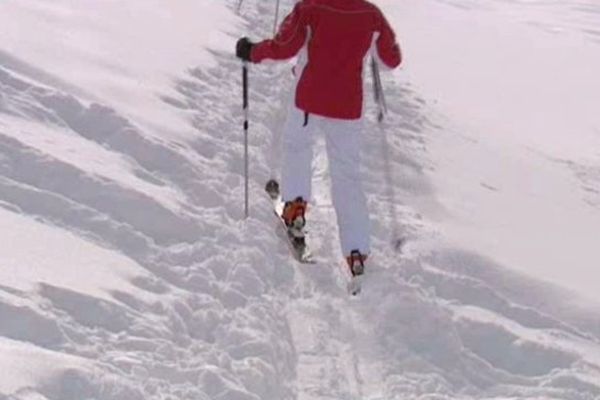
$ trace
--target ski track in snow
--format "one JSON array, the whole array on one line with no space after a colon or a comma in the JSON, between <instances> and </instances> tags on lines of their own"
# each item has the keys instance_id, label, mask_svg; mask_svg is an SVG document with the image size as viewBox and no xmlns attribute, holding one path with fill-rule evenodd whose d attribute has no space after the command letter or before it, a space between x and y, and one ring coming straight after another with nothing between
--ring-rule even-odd
<instances>
[{"instance_id":1,"label":"ski track in snow","mask_svg":"<svg viewBox=\"0 0 600 400\"><path fill-rule=\"evenodd\" d=\"M600 398L600 316L563 299L572 294L506 270L485 257L444 245L439 233L408 204L416 199L435 208L435 195L423 172L432 166L427 157L427 135L441 128L412 87L383 76L390 112L382 128L375 123L372 106L368 110L363 166L373 219L374 251L361 295L352 299L345 290L347 278L338 244L322 141L316 143L315 192L308 223L318 263L312 267L292 263L286 244L275 235L277 223L261 186L278 170L278 139L291 89L290 64L251 66L251 219L243 223L240 63L229 53L212 51L217 67L193 66L174 83L176 94L163 94L164 106L185 115L198 134L187 143L162 141L111 106L97 102L20 62L0 64L0 203L3 213L12 213L44 226L39 240L67 231L87 243L131 261L131 277L102 294L86 292L48 278L30 290L0 284L0 368L15 375L0 381L0 399L128 399L181 399L254 400L258 399L345 400L530 398L591 400ZM273 13L271 0L246 0L241 13L254 39L270 35L264 16ZM281 8L289 11L292 1L284 1ZM89 155L83 159L74 156L78 151Z\"/></svg>"}]
</instances>

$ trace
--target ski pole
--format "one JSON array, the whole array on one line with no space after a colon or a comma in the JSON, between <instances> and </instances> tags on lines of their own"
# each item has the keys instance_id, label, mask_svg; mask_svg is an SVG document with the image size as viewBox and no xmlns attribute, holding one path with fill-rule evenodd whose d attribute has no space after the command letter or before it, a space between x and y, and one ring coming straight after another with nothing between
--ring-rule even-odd
<instances>
[{"instance_id":1,"label":"ski pole","mask_svg":"<svg viewBox=\"0 0 600 400\"><path fill-rule=\"evenodd\" d=\"M244 0L239 0L239 1L238 5L237 10L238 15L240 12L243 1Z\"/></svg>"},{"instance_id":2,"label":"ski pole","mask_svg":"<svg viewBox=\"0 0 600 400\"><path fill-rule=\"evenodd\" d=\"M374 56L371 59L371 69L373 81L374 95L376 103L378 107L378 121L382 122L387 111L387 106L383 89L380 75L379 68Z\"/></svg>"},{"instance_id":3,"label":"ski pole","mask_svg":"<svg viewBox=\"0 0 600 400\"><path fill-rule=\"evenodd\" d=\"M243 128L244 126L244 162L245 184L245 218L247 219L249 215L249 159L248 144L249 112L248 89L248 65L246 61L244 61L242 70L243 88L243 99L244 121Z\"/></svg>"},{"instance_id":4,"label":"ski pole","mask_svg":"<svg viewBox=\"0 0 600 400\"><path fill-rule=\"evenodd\" d=\"M371 68L375 101L378 108L378 115L377 119L380 132L383 159L384 163L384 178L386 185L386 193L391 204L390 209L390 216L392 235L392 244L395 250L401 252L406 240L401 233L397 208L396 205L396 195L394 185L394 174L392 169L391 158L389 152L390 146L387 136L387 132L384 126L383 121L387 110L387 106L383 89L379 68L374 55L371 60Z\"/></svg>"},{"instance_id":5,"label":"ski pole","mask_svg":"<svg viewBox=\"0 0 600 400\"><path fill-rule=\"evenodd\" d=\"M274 25L273 30L273 36L275 36L277 32L277 28L279 16L280 2L280 0L277 0L276 4L275 17Z\"/></svg>"}]
</instances>

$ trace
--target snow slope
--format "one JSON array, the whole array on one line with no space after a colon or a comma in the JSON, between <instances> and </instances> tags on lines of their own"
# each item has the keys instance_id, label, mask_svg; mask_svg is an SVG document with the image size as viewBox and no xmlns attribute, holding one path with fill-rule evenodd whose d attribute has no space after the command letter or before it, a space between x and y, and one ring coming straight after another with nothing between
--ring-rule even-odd
<instances>
[{"instance_id":1,"label":"snow slope","mask_svg":"<svg viewBox=\"0 0 600 400\"><path fill-rule=\"evenodd\" d=\"M428 148L435 165L431 177L436 187L436 195L449 217L440 217L447 234L463 246L476 249L513 268L570 287L598 300L599 225L600 159L600 79L596 76L600 66L600 50L597 27L600 22L600 11L597 2L583 0L570 2L534 1L428 1L398 3L384 0L380 2L396 24L404 44L407 62L405 70L397 74L398 79L414 84L430 105L443 116L442 129L431 134Z\"/></svg>"},{"instance_id":2,"label":"snow slope","mask_svg":"<svg viewBox=\"0 0 600 400\"><path fill-rule=\"evenodd\" d=\"M8 0L0 7L0 257L0 399L224 399L600 399L600 314L592 301L537 278L549 278L536 248L520 253L505 246L489 247L489 241L504 239L490 208L519 200L522 208L503 208L504 232L511 235L527 227L542 237L553 227L549 214L555 207L544 201L533 202L531 191L514 189L528 175L543 178L538 190L556 192L571 217L560 225L587 238L598 212L593 195L577 198L577 186L596 187L594 168L578 170L579 182L563 166L583 165L575 156L541 151L566 161L557 164L523 156L523 142L498 140L485 129L495 125L484 118L471 125L459 102L453 110L425 85L428 71L435 71L436 60L416 51L418 41L440 37L416 35L433 11L449 13L458 5L462 13L514 21L512 3L459 1L407 3L397 7L391 1L379 1L406 40L408 60L415 60L399 73L384 76L390 111L383 126L376 125L369 102L364 164L374 231L374 252L362 296L349 299L340 257L323 150L315 161L315 191L310 221L318 265L304 268L294 263L279 237L262 185L278 172L279 135L291 89L289 63L251 67L251 219L243 221L240 64L231 53L236 38L249 32L254 39L269 36L275 4L267 0L246 0L236 17L238 1L184 0L177 1L103 2ZM551 19L557 4L540 1L530 20L572 27L570 18ZM564 240L559 254L575 254L590 265L595 261L587 245ZM582 4L579 14L593 19L596 7ZM452 20L446 25L448 34L462 35ZM570 281L569 286L584 291L586 281ZM475 158L482 162L476 172L466 166ZM282 1L282 13L290 10L293 1ZM592 28L585 22L574 24L584 32ZM594 98L581 98L582 111Z\"/></svg>"}]
</instances>

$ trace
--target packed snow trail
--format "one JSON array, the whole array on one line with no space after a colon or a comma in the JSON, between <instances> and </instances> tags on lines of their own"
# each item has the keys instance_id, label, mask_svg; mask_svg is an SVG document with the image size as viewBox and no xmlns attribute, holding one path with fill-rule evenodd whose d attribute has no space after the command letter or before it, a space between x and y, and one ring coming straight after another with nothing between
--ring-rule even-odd
<instances>
[{"instance_id":1,"label":"packed snow trail","mask_svg":"<svg viewBox=\"0 0 600 400\"><path fill-rule=\"evenodd\" d=\"M596 400L600 395L600 316L563 300L572 294L510 272L485 257L449 245L414 205L439 211L433 187L423 173L434 166L427 153L428 136L448 127L411 86L383 75L390 114L382 127L375 122L375 111L369 102L364 153L365 182L373 218L374 249L361 296L348 297L333 208L330 201L323 142L317 142L314 198L309 223L318 264L306 267L293 262L286 244L275 234L277 224L262 186L279 171L280 132L291 91L290 63L252 66L250 74L251 100L251 219L243 221L241 65L231 54L236 36L268 37L272 27L264 19L275 11L271 0L244 0L240 20L232 15L239 1L183 0L177 3L156 0L123 6L103 1L91 9L77 0L58 0L50 4L21 0L0 4L0 21L8 32L0 41L0 279L0 400L165 399L255 400L260 399L531 399ZM55 32L69 32L71 46L63 46ZM88 38L99 47L92 49L75 39ZM282 13L289 11L293 1L283 1ZM20 27L36 27L29 38ZM138 30L135 36L125 29L132 24ZM39 36L48 38L40 50Z\"/></svg>"}]
</instances>

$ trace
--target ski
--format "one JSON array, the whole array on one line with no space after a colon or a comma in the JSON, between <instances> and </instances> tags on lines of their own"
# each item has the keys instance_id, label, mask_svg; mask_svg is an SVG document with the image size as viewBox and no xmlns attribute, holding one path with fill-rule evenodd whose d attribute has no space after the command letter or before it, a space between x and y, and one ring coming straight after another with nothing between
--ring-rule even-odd
<instances>
[{"instance_id":1,"label":"ski","mask_svg":"<svg viewBox=\"0 0 600 400\"><path fill-rule=\"evenodd\" d=\"M360 294L362 290L362 285L363 275L358 275L360 276L351 276L347 286L348 293L353 296L356 296Z\"/></svg>"},{"instance_id":2,"label":"ski","mask_svg":"<svg viewBox=\"0 0 600 400\"><path fill-rule=\"evenodd\" d=\"M292 233L281 216L283 213L284 203L282 199L278 182L272 179L268 181L265 187L265 190L273 203L273 210L280 224L280 228L285 239L295 259L302 264L314 264L315 262L311 251L306 241L306 232L302 238L299 238Z\"/></svg>"}]
</instances>

